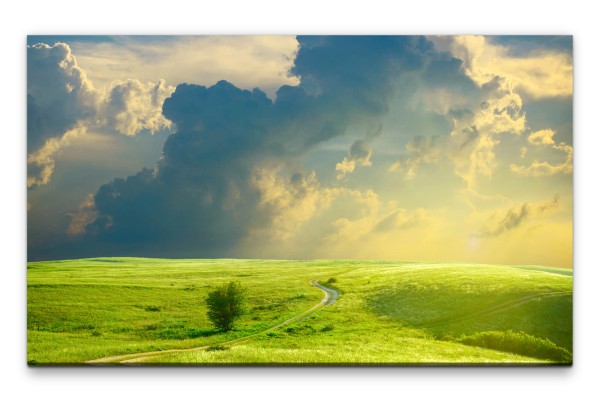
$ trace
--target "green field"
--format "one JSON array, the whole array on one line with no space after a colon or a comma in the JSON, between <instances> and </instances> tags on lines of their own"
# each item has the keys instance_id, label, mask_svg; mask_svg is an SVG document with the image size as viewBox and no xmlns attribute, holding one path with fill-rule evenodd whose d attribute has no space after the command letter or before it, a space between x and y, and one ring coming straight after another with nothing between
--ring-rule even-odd
<instances>
[{"instance_id":1,"label":"green field","mask_svg":"<svg viewBox=\"0 0 600 401\"><path fill-rule=\"evenodd\" d=\"M570 270L539 266L519 266L373 261L308 261L103 258L28 263L27 320L28 362L35 365L76 364L113 356L109 363L178 364L483 364L572 364L572 275ZM248 313L238 321L234 330L224 333L215 330L206 316L205 296L214 288L230 281L239 281L247 290ZM339 292L339 298L333 303L272 330L267 330L317 305L325 294L308 282L316 279ZM142 355L134 354L161 350L167 352Z\"/></svg>"}]
</instances>

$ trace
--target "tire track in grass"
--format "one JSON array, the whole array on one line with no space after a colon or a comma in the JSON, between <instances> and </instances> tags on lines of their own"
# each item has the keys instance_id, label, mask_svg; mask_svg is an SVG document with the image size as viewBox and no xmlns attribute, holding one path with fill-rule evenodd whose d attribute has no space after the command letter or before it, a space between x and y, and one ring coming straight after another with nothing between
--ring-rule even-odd
<instances>
[{"instance_id":1,"label":"tire track in grass","mask_svg":"<svg viewBox=\"0 0 600 401\"><path fill-rule=\"evenodd\" d=\"M194 351L200 351L216 345L223 346L231 346L240 344L248 341L255 337L278 329L286 325L299 322L307 318L322 308L326 306L330 305L338 299L339 293L335 290L322 285L316 280L312 280L308 282L313 286L320 289L324 293L324 297L319 303L308 309L276 325L254 334L232 340L226 341L204 346L185 349L174 349L144 352L121 355L110 356L84 362L85 364L94 365L105 365L124 364L128 365L143 364L149 359L158 356Z\"/></svg>"}]
</instances>

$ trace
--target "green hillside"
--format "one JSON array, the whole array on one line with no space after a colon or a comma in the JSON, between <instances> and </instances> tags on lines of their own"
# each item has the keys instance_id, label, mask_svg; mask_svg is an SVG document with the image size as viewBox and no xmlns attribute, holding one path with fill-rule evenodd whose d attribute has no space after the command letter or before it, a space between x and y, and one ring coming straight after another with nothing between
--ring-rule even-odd
<instances>
[{"instance_id":1,"label":"green hillside","mask_svg":"<svg viewBox=\"0 0 600 401\"><path fill-rule=\"evenodd\" d=\"M430 364L547 364L571 364L572 357L572 279L570 270L537 266L514 266L374 261L284 261L262 260L180 260L121 258L67 260L28 263L28 359L31 364L57 364L80 363L114 355L114 361L156 364ZM230 281L240 281L248 291L248 313L240 319L233 331L224 334L214 329L206 316L205 297L212 288ZM308 283L315 279L339 292L339 297L334 303L271 331L265 331L313 307L324 297L323 292ZM158 350L181 350L176 352L116 358L120 356Z\"/></svg>"}]
</instances>

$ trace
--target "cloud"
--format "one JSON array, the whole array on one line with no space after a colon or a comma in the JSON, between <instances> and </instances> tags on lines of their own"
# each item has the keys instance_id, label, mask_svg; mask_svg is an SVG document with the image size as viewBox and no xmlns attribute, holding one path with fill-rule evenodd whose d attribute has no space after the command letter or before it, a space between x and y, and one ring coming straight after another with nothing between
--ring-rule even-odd
<instances>
[{"instance_id":1,"label":"cloud","mask_svg":"<svg viewBox=\"0 0 600 401\"><path fill-rule=\"evenodd\" d=\"M110 86L102 90L97 90L83 69L79 65L69 46L63 43L57 43L52 46L44 44L28 45L27 80L28 187L32 188L49 183L54 170L55 159L74 136L84 135L90 130L106 130L132 136L144 130L154 133L159 130L169 128L170 122L162 116L162 103L175 89L166 85L164 81L144 84L135 80L129 80L122 82L112 82Z\"/></svg>"},{"instance_id":2,"label":"cloud","mask_svg":"<svg viewBox=\"0 0 600 401\"><path fill-rule=\"evenodd\" d=\"M359 139L354 141L346 156L344 157L342 161L336 164L335 170L339 172L336 177L339 181L343 179L349 174L355 171L356 167L370 167L372 164L371 158L372 154L371 142L381 134L382 124L378 124L376 128L369 131L364 139Z\"/></svg>"},{"instance_id":3,"label":"cloud","mask_svg":"<svg viewBox=\"0 0 600 401\"><path fill-rule=\"evenodd\" d=\"M397 202L382 200L373 190L354 194L351 203L361 202L363 206L359 214L355 216L346 216L335 219L329 224L330 230L325 237L314 244L320 255L331 258L370 258L398 260L404 258L421 258L430 259L434 256L431 248L447 247L447 241L441 238L445 236L444 226L437 217L424 208L409 209L398 207ZM338 206L334 202L332 209Z\"/></svg>"},{"instance_id":4,"label":"cloud","mask_svg":"<svg viewBox=\"0 0 600 401\"><path fill-rule=\"evenodd\" d=\"M465 61L450 56L467 57L459 52L449 53L439 52L433 58L422 77L411 76L411 80L418 83L410 102L416 110L423 110L439 116L443 116L450 124L450 132L433 135L439 138L431 144L425 141L418 143L412 140L407 144L412 149L405 149L406 154L390 166L389 171L404 171L406 179L414 177L420 165L435 164L447 159L453 164L455 174L463 180L466 186L466 193L481 196L478 191L479 183L482 177L491 177L497 169L499 163L496 156L496 149L505 135L520 135L526 131L527 127L522 98L508 78L497 75L488 76L485 81L477 81L468 74L464 66ZM449 38L432 38L438 49L449 50L439 43L453 40ZM429 137L421 134L414 137Z\"/></svg>"},{"instance_id":5,"label":"cloud","mask_svg":"<svg viewBox=\"0 0 600 401\"><path fill-rule=\"evenodd\" d=\"M30 153L42 147L46 140L59 137L76 125L79 120L93 117L97 108L97 99L93 85L82 69L78 67L77 62L69 47L63 43L58 43L53 46L42 44L36 44L27 48L27 123L28 145Z\"/></svg>"},{"instance_id":6,"label":"cloud","mask_svg":"<svg viewBox=\"0 0 600 401\"><path fill-rule=\"evenodd\" d=\"M444 115L452 124L451 133L431 149L431 163L437 162L435 156L439 153L448 158L453 164L455 174L465 182L467 193L477 194L478 180L482 177L491 177L498 165L495 150L503 135L521 135L527 128L522 99L508 79L500 76L491 76L487 81L476 84L470 79L471 85L464 82L464 67L454 65L455 69L462 71L450 70L451 74L441 81L451 83L445 87L442 83L437 87L426 84L414 94L413 102L428 110ZM403 158L391 166L391 170L401 169L409 174L407 178L412 176L419 164L427 161L419 159L417 151L414 158ZM438 49L440 41L451 40L450 38L433 38Z\"/></svg>"},{"instance_id":7,"label":"cloud","mask_svg":"<svg viewBox=\"0 0 600 401\"><path fill-rule=\"evenodd\" d=\"M531 153L545 149L528 144L523 133L528 133L521 89L507 77L497 75L482 83L466 75L462 60L438 49L422 37L385 37L298 37L297 57L289 61L285 79L275 78L255 90L249 72L245 82L207 75L201 84L181 83L176 89L154 76L137 81L113 81L118 65L96 84L98 97L91 116L78 118L72 129L80 124L94 135L98 126L106 132L97 135L120 134L122 141L136 141L131 135L165 129L170 122L170 133L155 164L128 176L107 180L88 198L82 190L77 202L71 201L70 224L60 226L66 239L44 242L42 237L30 251L30 259L125 254L135 256L180 257L332 257L458 259L464 258L463 239L480 228L481 220L469 217L471 212L455 190L461 177L471 191L484 186L505 161L505 153L517 158L519 146L527 144ZM489 235L518 231L547 212L536 212L538 204L515 205L513 211L499 209L480 232ZM419 177L422 170L438 168L446 182L433 188L429 178L399 183L396 176L384 172L390 165L408 177ZM131 59L139 62L138 72L153 59L153 46L147 46ZM367 133L382 125L377 141ZM131 55L137 45L133 43L122 55ZM211 60L210 52L201 52L207 63ZM242 71L244 56L239 65L227 64Z\"/></svg>"},{"instance_id":8,"label":"cloud","mask_svg":"<svg viewBox=\"0 0 600 401\"><path fill-rule=\"evenodd\" d=\"M299 82L298 77L288 74L299 45L294 36L278 35L261 36L255 35L206 36L113 36L110 41L94 43L75 40L70 44L78 56L78 61L98 87L109 87L113 81L124 81L134 76L142 82L157 82L164 79L169 86L184 83L193 83L210 87L220 80L226 80L241 88L250 90L258 86L272 98L281 85L297 86Z\"/></svg>"},{"instance_id":9,"label":"cloud","mask_svg":"<svg viewBox=\"0 0 600 401\"><path fill-rule=\"evenodd\" d=\"M528 151L528 148L524 146L520 148L519 152L519 156L521 159L525 158L526 155Z\"/></svg>"},{"instance_id":10,"label":"cloud","mask_svg":"<svg viewBox=\"0 0 600 401\"><path fill-rule=\"evenodd\" d=\"M553 145L555 142L553 138L555 134L554 130L548 129L543 130L539 130L531 133L527 139L530 144L537 145Z\"/></svg>"},{"instance_id":11,"label":"cloud","mask_svg":"<svg viewBox=\"0 0 600 401\"><path fill-rule=\"evenodd\" d=\"M105 100L102 104L99 111L99 117L106 120L105 124L123 135L133 136L145 129L154 134L162 129L169 129L172 123L163 117L162 106L166 98L170 96L174 88L167 86L164 80L160 80L156 83L149 82L144 84L137 80L128 79L122 82L112 82Z\"/></svg>"},{"instance_id":12,"label":"cloud","mask_svg":"<svg viewBox=\"0 0 600 401\"><path fill-rule=\"evenodd\" d=\"M497 166L495 147L499 144L501 135L520 135L526 130L526 121L521 99L509 82L501 78L497 77L483 85L478 95L472 99L467 112L456 114L450 114L454 127L447 140L445 153L453 163L455 173L465 181L469 192L476 193L478 177L491 177Z\"/></svg>"},{"instance_id":13,"label":"cloud","mask_svg":"<svg viewBox=\"0 0 600 401\"><path fill-rule=\"evenodd\" d=\"M548 211L556 209L559 205L559 196L556 194L552 200L535 204L524 203L520 205L513 206L502 214L496 213L489 217L487 223L479 232L476 236L482 238L494 237L502 234L508 231L513 230L521 226L528 220L535 218Z\"/></svg>"},{"instance_id":14,"label":"cloud","mask_svg":"<svg viewBox=\"0 0 600 401\"><path fill-rule=\"evenodd\" d=\"M161 251L175 254L186 249L193 254L219 256L249 236L276 224L279 236L284 236L310 216L318 200L322 201L315 176L299 172L283 171L287 162L322 140L342 134L344 125L330 120L328 115L306 119L304 136L297 135L288 124L299 125L303 113L312 113L317 107L311 104L313 100L292 87L282 89L277 103L273 103L263 92L242 90L227 82L222 81L211 87L180 85L172 96L166 100L163 107L164 115L176 125L178 131L168 138L163 148L163 154L153 171L145 170L125 180L118 179L101 187L95 196L96 220L88 226L87 234L107 243L127 241L133 248L149 242L160 242L165 246Z\"/></svg>"},{"instance_id":15,"label":"cloud","mask_svg":"<svg viewBox=\"0 0 600 401\"><path fill-rule=\"evenodd\" d=\"M288 240L294 237L298 230L303 224L328 208L334 200L344 193L344 189L322 187L314 172L306 174L299 172L292 173L287 180L283 178L288 176L283 172L285 166L279 165L257 168L251 178L253 186L260 191L260 199L258 205L258 210L263 211L271 216L271 224L257 229L249 233L249 237L259 238L263 241L273 239Z\"/></svg>"},{"instance_id":16,"label":"cloud","mask_svg":"<svg viewBox=\"0 0 600 401\"><path fill-rule=\"evenodd\" d=\"M444 146L443 139L437 136L428 137L422 136L418 136L413 138L405 145L406 155L401 156L400 160L395 162L389 167L388 172L399 171L404 172L407 179L413 179L420 164L431 164L439 162L443 156Z\"/></svg>"},{"instance_id":17,"label":"cloud","mask_svg":"<svg viewBox=\"0 0 600 401\"><path fill-rule=\"evenodd\" d=\"M569 35L559 35L555 36L543 35L500 35L496 36L485 36L488 43L503 45L508 51L508 55L522 57L522 56L533 55L549 51L562 52L572 52L573 48L573 37Z\"/></svg>"},{"instance_id":18,"label":"cloud","mask_svg":"<svg viewBox=\"0 0 600 401\"><path fill-rule=\"evenodd\" d=\"M329 246L339 246L342 244L351 243L364 239L372 233L374 229L381 220L390 216L397 211L404 214L404 211L399 211L397 207L393 202L387 204L381 200L379 195L372 190L368 190L363 192L359 191L350 192L350 201L359 212L352 216L345 216L337 218L329 223L333 231L324 237L323 242ZM360 208L355 206L360 204Z\"/></svg>"},{"instance_id":19,"label":"cloud","mask_svg":"<svg viewBox=\"0 0 600 401\"><path fill-rule=\"evenodd\" d=\"M465 62L464 67L466 74L479 84L483 85L498 76L504 77L514 84L518 92L533 99L539 99L555 97L568 97L573 95L573 65L571 50L543 49L525 54L516 55L511 51L511 47L493 43L490 39L483 36L441 36L439 37L430 37L438 49L448 51Z\"/></svg>"},{"instance_id":20,"label":"cloud","mask_svg":"<svg viewBox=\"0 0 600 401\"><path fill-rule=\"evenodd\" d=\"M73 128L68 130L61 136L47 139L41 148L28 155L27 160L28 168L27 187L32 188L41 185L45 185L49 183L55 167L55 160L61 149L68 145L71 140L82 135L85 135L87 130L85 126L78 125Z\"/></svg>"},{"instance_id":21,"label":"cloud","mask_svg":"<svg viewBox=\"0 0 600 401\"><path fill-rule=\"evenodd\" d=\"M135 252L135 245L161 242L165 248L203 250L215 255L243 237L248 230L268 219L268 215L259 211L260 191L252 185L252 167L257 159L275 152L277 145L268 143L268 137L263 136L270 129L272 103L263 92L241 90L226 82L221 82L210 88L182 84L163 106L165 116L177 126L178 132L168 138L163 148L163 154L153 170L146 169L126 179L117 179L101 187L95 195L96 220L88 226L87 233L97 236L97 240L110 243L127 242Z\"/></svg>"},{"instance_id":22,"label":"cloud","mask_svg":"<svg viewBox=\"0 0 600 401\"><path fill-rule=\"evenodd\" d=\"M366 140L356 140L351 147L348 153L341 162L336 164L335 170L340 172L337 176L337 180L343 179L348 174L353 172L357 166L368 167L372 165L371 160L372 150L369 144L364 141Z\"/></svg>"},{"instance_id":23,"label":"cloud","mask_svg":"<svg viewBox=\"0 0 600 401\"><path fill-rule=\"evenodd\" d=\"M551 148L565 153L566 157L564 162L559 164L551 164L546 161L541 161L535 160L528 166L521 166L514 164L509 165L512 172L522 176L532 176L536 177L545 176L549 176L557 174L571 174L573 170L573 147L565 143L554 144L554 140L552 139L553 131L549 130L545 130L543 131L538 131L529 136L528 141L537 145L548 145L553 144ZM544 134L539 135L540 132Z\"/></svg>"},{"instance_id":24,"label":"cloud","mask_svg":"<svg viewBox=\"0 0 600 401\"><path fill-rule=\"evenodd\" d=\"M94 194L88 194L83 202L79 206L78 211L74 214L71 215L71 220L66 233L70 236L76 236L81 234L85 232L86 226L91 223L96 219L97 215L95 208L94 198Z\"/></svg>"},{"instance_id":25,"label":"cloud","mask_svg":"<svg viewBox=\"0 0 600 401\"><path fill-rule=\"evenodd\" d=\"M102 245L108 250L126 242L134 254L153 244L162 244L153 250L162 255L219 256L234 249L250 237L261 233L289 239L293 232L340 194L340 190L321 186L314 174L297 167L297 160L319 144L345 134L349 126L372 127L388 109L388 103L396 89L392 83L400 73L415 71L425 66L422 53L432 47L426 41L405 37L299 37L300 48L290 72L301 78L300 86L281 86L274 101L260 90L243 90L226 81L220 81L212 86L181 84L163 104L163 114L178 130L165 141L161 158L152 170L147 169L125 179L117 179L102 186L94 196L96 218L87 225L82 237ZM364 141L353 146L349 155L361 163L367 163L369 150Z\"/></svg>"},{"instance_id":26,"label":"cloud","mask_svg":"<svg viewBox=\"0 0 600 401\"><path fill-rule=\"evenodd\" d=\"M382 219L376 224L372 230L372 232L382 233L397 230L402 230L414 227L426 221L427 221L427 214L424 208L419 208L414 211L410 212L404 209L398 209Z\"/></svg>"}]
</instances>

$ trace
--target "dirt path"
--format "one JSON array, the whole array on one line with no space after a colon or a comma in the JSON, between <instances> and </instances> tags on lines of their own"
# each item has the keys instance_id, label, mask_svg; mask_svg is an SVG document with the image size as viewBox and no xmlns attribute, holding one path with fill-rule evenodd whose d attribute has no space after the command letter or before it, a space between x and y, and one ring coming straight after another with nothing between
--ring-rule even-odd
<instances>
[{"instance_id":1,"label":"dirt path","mask_svg":"<svg viewBox=\"0 0 600 401\"><path fill-rule=\"evenodd\" d=\"M88 361L84 364L97 365L103 365L126 364L130 365L147 363L148 360L156 356L186 352L204 350L212 346L218 345L223 346L230 346L243 343L255 337L268 332L276 330L286 325L299 322L307 318L320 309L335 302L339 296L337 291L319 284L318 280L312 280L308 283L318 288L325 294L323 298L319 303L308 309L278 324L260 332L251 335L236 339L194 348L182 349L174 349L136 353L121 355L110 356Z\"/></svg>"}]
</instances>

